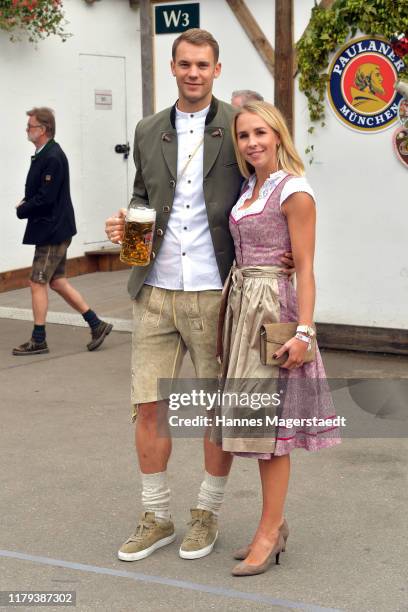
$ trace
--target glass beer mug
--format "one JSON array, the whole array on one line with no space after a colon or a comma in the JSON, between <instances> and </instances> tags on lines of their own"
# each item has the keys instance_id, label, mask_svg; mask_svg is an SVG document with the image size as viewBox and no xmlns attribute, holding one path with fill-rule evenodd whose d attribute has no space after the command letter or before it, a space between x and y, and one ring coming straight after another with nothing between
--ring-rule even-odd
<instances>
[{"instance_id":1,"label":"glass beer mug","mask_svg":"<svg viewBox=\"0 0 408 612\"><path fill-rule=\"evenodd\" d=\"M147 266L150 262L156 216L156 210L151 208L140 206L131 206L128 209L125 221L125 226L120 255L120 260L125 263L135 266Z\"/></svg>"}]
</instances>

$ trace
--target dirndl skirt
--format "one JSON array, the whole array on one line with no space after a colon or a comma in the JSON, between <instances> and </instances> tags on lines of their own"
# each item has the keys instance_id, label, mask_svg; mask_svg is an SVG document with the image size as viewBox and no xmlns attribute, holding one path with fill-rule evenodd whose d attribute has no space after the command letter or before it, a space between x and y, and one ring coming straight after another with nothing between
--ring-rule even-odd
<instances>
[{"instance_id":1,"label":"dirndl skirt","mask_svg":"<svg viewBox=\"0 0 408 612\"><path fill-rule=\"evenodd\" d=\"M211 439L224 450L240 455L265 459L288 453L296 447L312 451L338 444L340 439L334 406L321 357L317 346L315 360L296 369L292 370L262 364L260 360L260 336L261 326L266 323L297 321L296 293L291 281L279 266L244 266L232 268L224 287L220 314L218 351L221 362L221 385L222 400L214 411Z\"/></svg>"}]
</instances>

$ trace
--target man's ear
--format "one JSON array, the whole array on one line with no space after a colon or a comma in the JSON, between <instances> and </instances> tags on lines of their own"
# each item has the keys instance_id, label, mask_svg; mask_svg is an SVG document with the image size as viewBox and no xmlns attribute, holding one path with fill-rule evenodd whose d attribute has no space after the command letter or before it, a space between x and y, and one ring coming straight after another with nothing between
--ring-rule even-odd
<instances>
[{"instance_id":1,"label":"man's ear","mask_svg":"<svg viewBox=\"0 0 408 612\"><path fill-rule=\"evenodd\" d=\"M220 76L221 72L222 66L220 62L218 62L215 67L214 74L214 78L218 78Z\"/></svg>"},{"instance_id":2,"label":"man's ear","mask_svg":"<svg viewBox=\"0 0 408 612\"><path fill-rule=\"evenodd\" d=\"M171 71L173 76L175 76L175 63L172 59L170 62Z\"/></svg>"}]
</instances>

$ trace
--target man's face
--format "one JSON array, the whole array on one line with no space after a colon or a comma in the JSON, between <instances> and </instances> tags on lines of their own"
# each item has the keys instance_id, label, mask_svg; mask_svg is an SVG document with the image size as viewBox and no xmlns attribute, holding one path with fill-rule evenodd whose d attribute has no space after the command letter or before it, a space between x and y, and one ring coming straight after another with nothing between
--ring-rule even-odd
<instances>
[{"instance_id":1,"label":"man's face","mask_svg":"<svg viewBox=\"0 0 408 612\"><path fill-rule=\"evenodd\" d=\"M35 145L36 145L45 133L45 127L39 124L38 119L34 116L29 116L26 129L27 135L27 139Z\"/></svg>"},{"instance_id":2,"label":"man's face","mask_svg":"<svg viewBox=\"0 0 408 612\"><path fill-rule=\"evenodd\" d=\"M214 79L218 77L221 71L221 64L215 62L213 50L209 45L194 45L184 41L177 46L175 61L171 61L171 67L172 73L176 78L180 96L189 102L193 104L205 99L212 91L213 83Z\"/></svg>"},{"instance_id":3,"label":"man's face","mask_svg":"<svg viewBox=\"0 0 408 612\"><path fill-rule=\"evenodd\" d=\"M384 94L384 89L382 85L383 81L383 77L378 67L371 74L371 87L374 93Z\"/></svg>"}]
</instances>

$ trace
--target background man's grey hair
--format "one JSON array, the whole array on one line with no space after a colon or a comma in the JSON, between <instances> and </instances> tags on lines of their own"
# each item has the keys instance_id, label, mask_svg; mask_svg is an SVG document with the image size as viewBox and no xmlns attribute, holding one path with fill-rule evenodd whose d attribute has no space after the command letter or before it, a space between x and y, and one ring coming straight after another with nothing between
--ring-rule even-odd
<instances>
[{"instance_id":1,"label":"background man's grey hair","mask_svg":"<svg viewBox=\"0 0 408 612\"><path fill-rule=\"evenodd\" d=\"M250 101L263 101L264 99L262 95L255 91L251 90L238 90L232 92L231 99L231 105L240 107Z\"/></svg>"}]
</instances>

